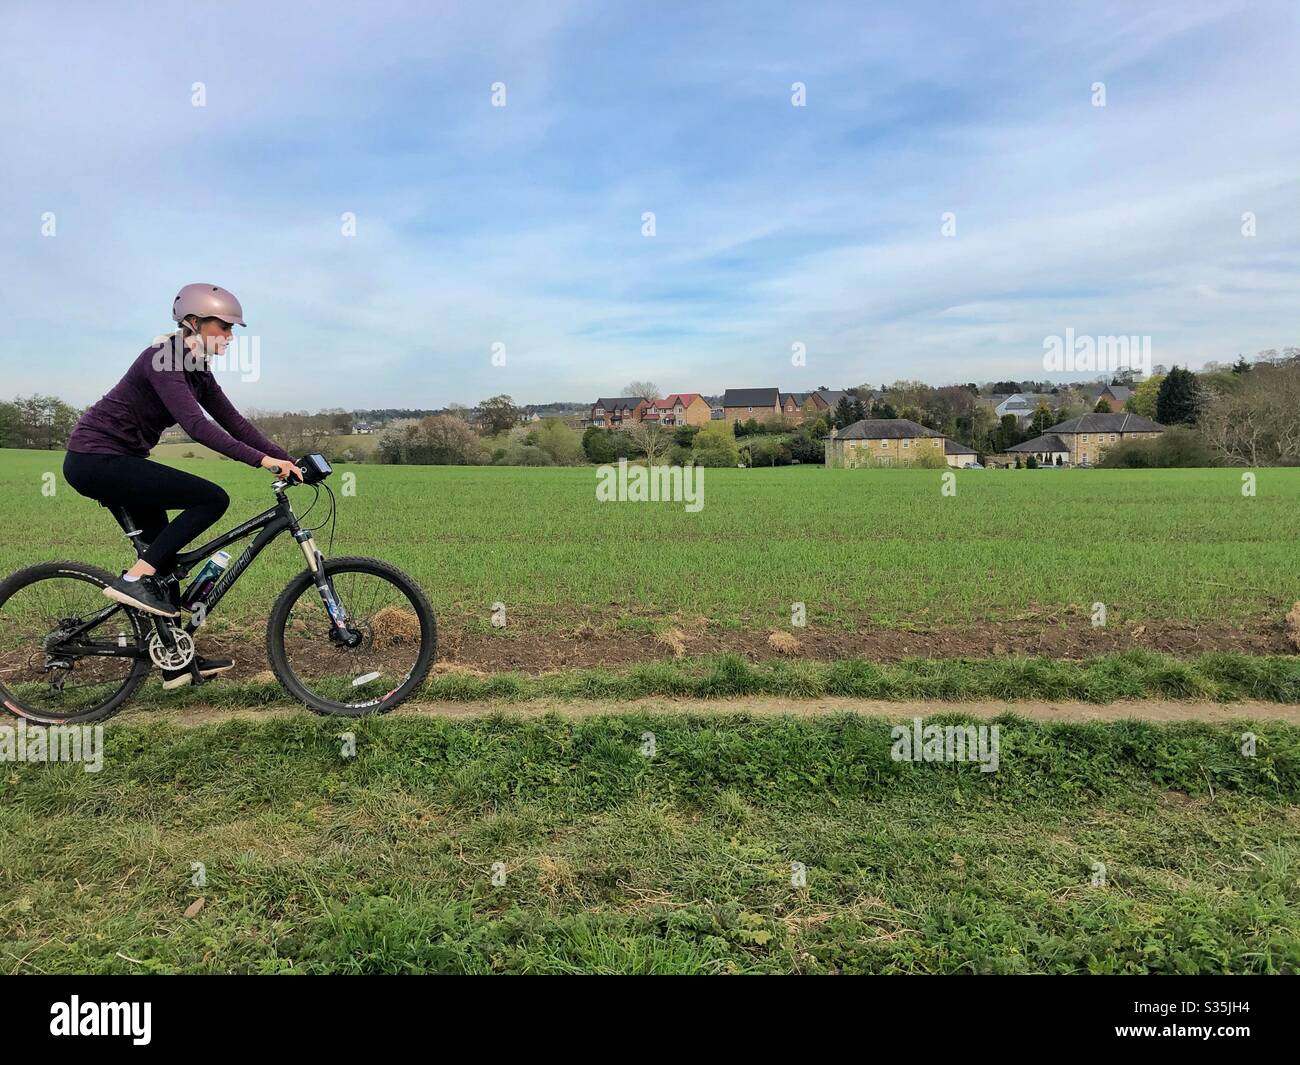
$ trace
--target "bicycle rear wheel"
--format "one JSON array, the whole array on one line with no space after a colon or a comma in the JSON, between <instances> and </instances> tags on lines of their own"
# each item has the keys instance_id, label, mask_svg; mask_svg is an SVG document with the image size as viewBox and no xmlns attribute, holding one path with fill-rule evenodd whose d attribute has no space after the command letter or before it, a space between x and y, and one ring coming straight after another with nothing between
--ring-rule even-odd
<instances>
[{"instance_id":1,"label":"bicycle rear wheel","mask_svg":"<svg viewBox=\"0 0 1300 1065\"><path fill-rule=\"evenodd\" d=\"M117 712L145 680L151 665L147 652L148 626L136 612L115 605L102 594L102 588L114 581L111 573L78 562L56 561L25 568L0 583L0 704L13 713L40 724L71 724L103 720ZM103 656L87 653L87 648L139 650L140 657Z\"/></svg>"},{"instance_id":2,"label":"bicycle rear wheel","mask_svg":"<svg viewBox=\"0 0 1300 1065\"><path fill-rule=\"evenodd\" d=\"M349 613L347 635L333 624L309 571L302 572L282 593L269 616L267 638L268 656L275 675L287 691L317 713L353 717L390 711L421 687L436 654L436 621L431 607L417 584L399 569L376 559L342 557L325 562L325 573L339 604Z\"/></svg>"}]
</instances>

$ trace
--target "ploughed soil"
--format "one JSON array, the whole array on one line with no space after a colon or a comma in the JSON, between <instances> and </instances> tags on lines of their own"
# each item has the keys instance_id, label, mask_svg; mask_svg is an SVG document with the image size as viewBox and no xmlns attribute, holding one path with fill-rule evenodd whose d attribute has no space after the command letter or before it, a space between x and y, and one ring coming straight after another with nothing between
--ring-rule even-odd
<instances>
[{"instance_id":1,"label":"ploughed soil","mask_svg":"<svg viewBox=\"0 0 1300 1065\"><path fill-rule=\"evenodd\" d=\"M586 622L561 631L529 631L527 626L497 630L440 630L437 661L445 667L462 667L489 673L513 671L531 674L596 667L621 667L688 656L735 653L754 661L777 658L831 661L851 657L888 663L909 658L982 658L1024 655L1076 660L1135 648L1185 657L1215 650L1255 655L1296 654L1299 646L1282 619L1234 624L1157 621L1093 628L1086 618L1063 623L1026 620L956 626L864 627L852 632L815 627L755 631L724 628L701 619L694 622L661 622L656 632L625 632L608 625L598 628ZM258 630L246 635L199 633L200 654L227 655L239 663L232 675L242 679L267 669L264 635Z\"/></svg>"},{"instance_id":2,"label":"ploughed soil","mask_svg":"<svg viewBox=\"0 0 1300 1065\"><path fill-rule=\"evenodd\" d=\"M993 718L1009 712L1034 720L1072 722L1139 720L1159 722L1197 721L1201 722L1278 721L1300 726L1300 706L1264 702L1218 703L1159 700L1122 701L1101 705L1070 701L980 701L949 703L872 701L847 698L791 699L768 697L709 700L648 697L643 699L618 701L594 700L568 701L545 699L517 702L408 701L393 712L399 715L419 715L461 720L497 714L506 718L533 719L551 713L570 718L638 713L733 714L806 717L851 713L899 721L956 711L978 718ZM126 708L115 720L133 723L162 718L180 725L204 725L232 719L263 720L309 713L299 705L268 708L229 708L198 703L154 708Z\"/></svg>"},{"instance_id":3,"label":"ploughed soil","mask_svg":"<svg viewBox=\"0 0 1300 1065\"><path fill-rule=\"evenodd\" d=\"M911 658L982 658L1015 655L1038 655L1056 658L1082 658L1136 648L1178 655L1220 650L1260 655L1297 653L1282 625L1241 628L1225 625L1204 626L1167 622L1120 628L1093 628L1086 623L1069 627L1010 622L967 627L877 628L846 632L811 628L757 631L731 630L710 626L670 628L661 633L600 635L579 629L564 635L534 636L524 633L504 635L448 634L439 650L439 659L469 666L488 672L511 670L534 673L560 669L625 665L680 657L732 652L754 661L779 657L831 660L853 657L886 663Z\"/></svg>"},{"instance_id":4,"label":"ploughed soil","mask_svg":"<svg viewBox=\"0 0 1300 1065\"><path fill-rule=\"evenodd\" d=\"M831 661L850 658L889 663L909 658L992 658L1013 655L1076 660L1135 648L1184 657L1211 651L1228 651L1251 655L1289 655L1300 651L1300 606L1286 619L1261 618L1238 624L1149 620L1094 628L1086 617L1032 616L1016 620L963 625L861 626L853 630L816 626L778 630L726 628L707 619L615 616L595 621L575 617L573 625L533 626L528 619L513 619L509 628L493 629L472 622L459 628L440 626L435 671L514 672L533 674L599 667L617 668L684 657L734 653L752 661L777 659ZM365 650L348 666L357 674L378 668L403 673L410 667L420 624L413 614L388 607L371 618ZM199 631L196 641L200 655L234 658L237 666L224 676L230 680L270 679L264 627L214 627ZM290 653L296 667L337 662L337 653L321 632L290 632ZM38 665L41 657L25 642L8 654L0 654L0 670L13 682L23 668ZM120 670L121 659L87 659L79 669Z\"/></svg>"}]
</instances>

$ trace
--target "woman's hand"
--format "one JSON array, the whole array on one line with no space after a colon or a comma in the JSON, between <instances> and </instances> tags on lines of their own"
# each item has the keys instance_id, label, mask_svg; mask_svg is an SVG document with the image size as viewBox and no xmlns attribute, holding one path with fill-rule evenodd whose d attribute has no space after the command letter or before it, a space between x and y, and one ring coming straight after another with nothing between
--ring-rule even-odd
<instances>
[{"instance_id":1,"label":"woman's hand","mask_svg":"<svg viewBox=\"0 0 1300 1065\"><path fill-rule=\"evenodd\" d=\"M292 461L277 459L268 455L261 460L262 467L276 472L281 480L289 481L291 475L301 482L305 480L302 471Z\"/></svg>"}]
</instances>

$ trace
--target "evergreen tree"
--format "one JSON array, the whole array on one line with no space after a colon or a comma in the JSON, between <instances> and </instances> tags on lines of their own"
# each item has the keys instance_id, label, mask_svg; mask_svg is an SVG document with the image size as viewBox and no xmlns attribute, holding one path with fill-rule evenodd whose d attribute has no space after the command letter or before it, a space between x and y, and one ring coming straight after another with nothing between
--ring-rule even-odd
<instances>
[{"instance_id":1,"label":"evergreen tree","mask_svg":"<svg viewBox=\"0 0 1300 1065\"><path fill-rule=\"evenodd\" d=\"M587 427L582 439L582 448L588 460L596 464L605 464L613 462L617 456L610 432L595 426Z\"/></svg>"},{"instance_id":2,"label":"evergreen tree","mask_svg":"<svg viewBox=\"0 0 1300 1065\"><path fill-rule=\"evenodd\" d=\"M1029 424L1029 428L1033 435L1037 436L1045 434L1052 425L1057 424L1057 417L1046 403L1040 402Z\"/></svg>"},{"instance_id":3,"label":"evergreen tree","mask_svg":"<svg viewBox=\"0 0 1300 1065\"><path fill-rule=\"evenodd\" d=\"M1001 452L1007 451L1010 447L1022 442L1025 438L1020 430L1016 416L1012 414L1007 414L1002 417L994 435L996 443L994 450Z\"/></svg>"},{"instance_id":4,"label":"evergreen tree","mask_svg":"<svg viewBox=\"0 0 1300 1065\"><path fill-rule=\"evenodd\" d=\"M841 397L835 409L833 423L836 428L841 430L859 419L855 416L853 403L846 395Z\"/></svg>"},{"instance_id":5,"label":"evergreen tree","mask_svg":"<svg viewBox=\"0 0 1300 1065\"><path fill-rule=\"evenodd\" d=\"M1194 424L1198 418L1201 400L1199 384L1195 374L1188 370L1174 366L1162 381L1156 401L1156 420L1165 425Z\"/></svg>"}]
</instances>

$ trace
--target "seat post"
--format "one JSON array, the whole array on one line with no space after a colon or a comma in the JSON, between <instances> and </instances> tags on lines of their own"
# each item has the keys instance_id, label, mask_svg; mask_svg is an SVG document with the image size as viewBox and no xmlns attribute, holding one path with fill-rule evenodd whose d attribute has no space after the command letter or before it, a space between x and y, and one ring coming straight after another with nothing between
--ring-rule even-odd
<instances>
[{"instance_id":1,"label":"seat post","mask_svg":"<svg viewBox=\"0 0 1300 1065\"><path fill-rule=\"evenodd\" d=\"M103 504L110 512L121 527L125 535L135 549L138 558L142 558L148 546L142 539L142 532L124 506L111 504Z\"/></svg>"}]
</instances>

